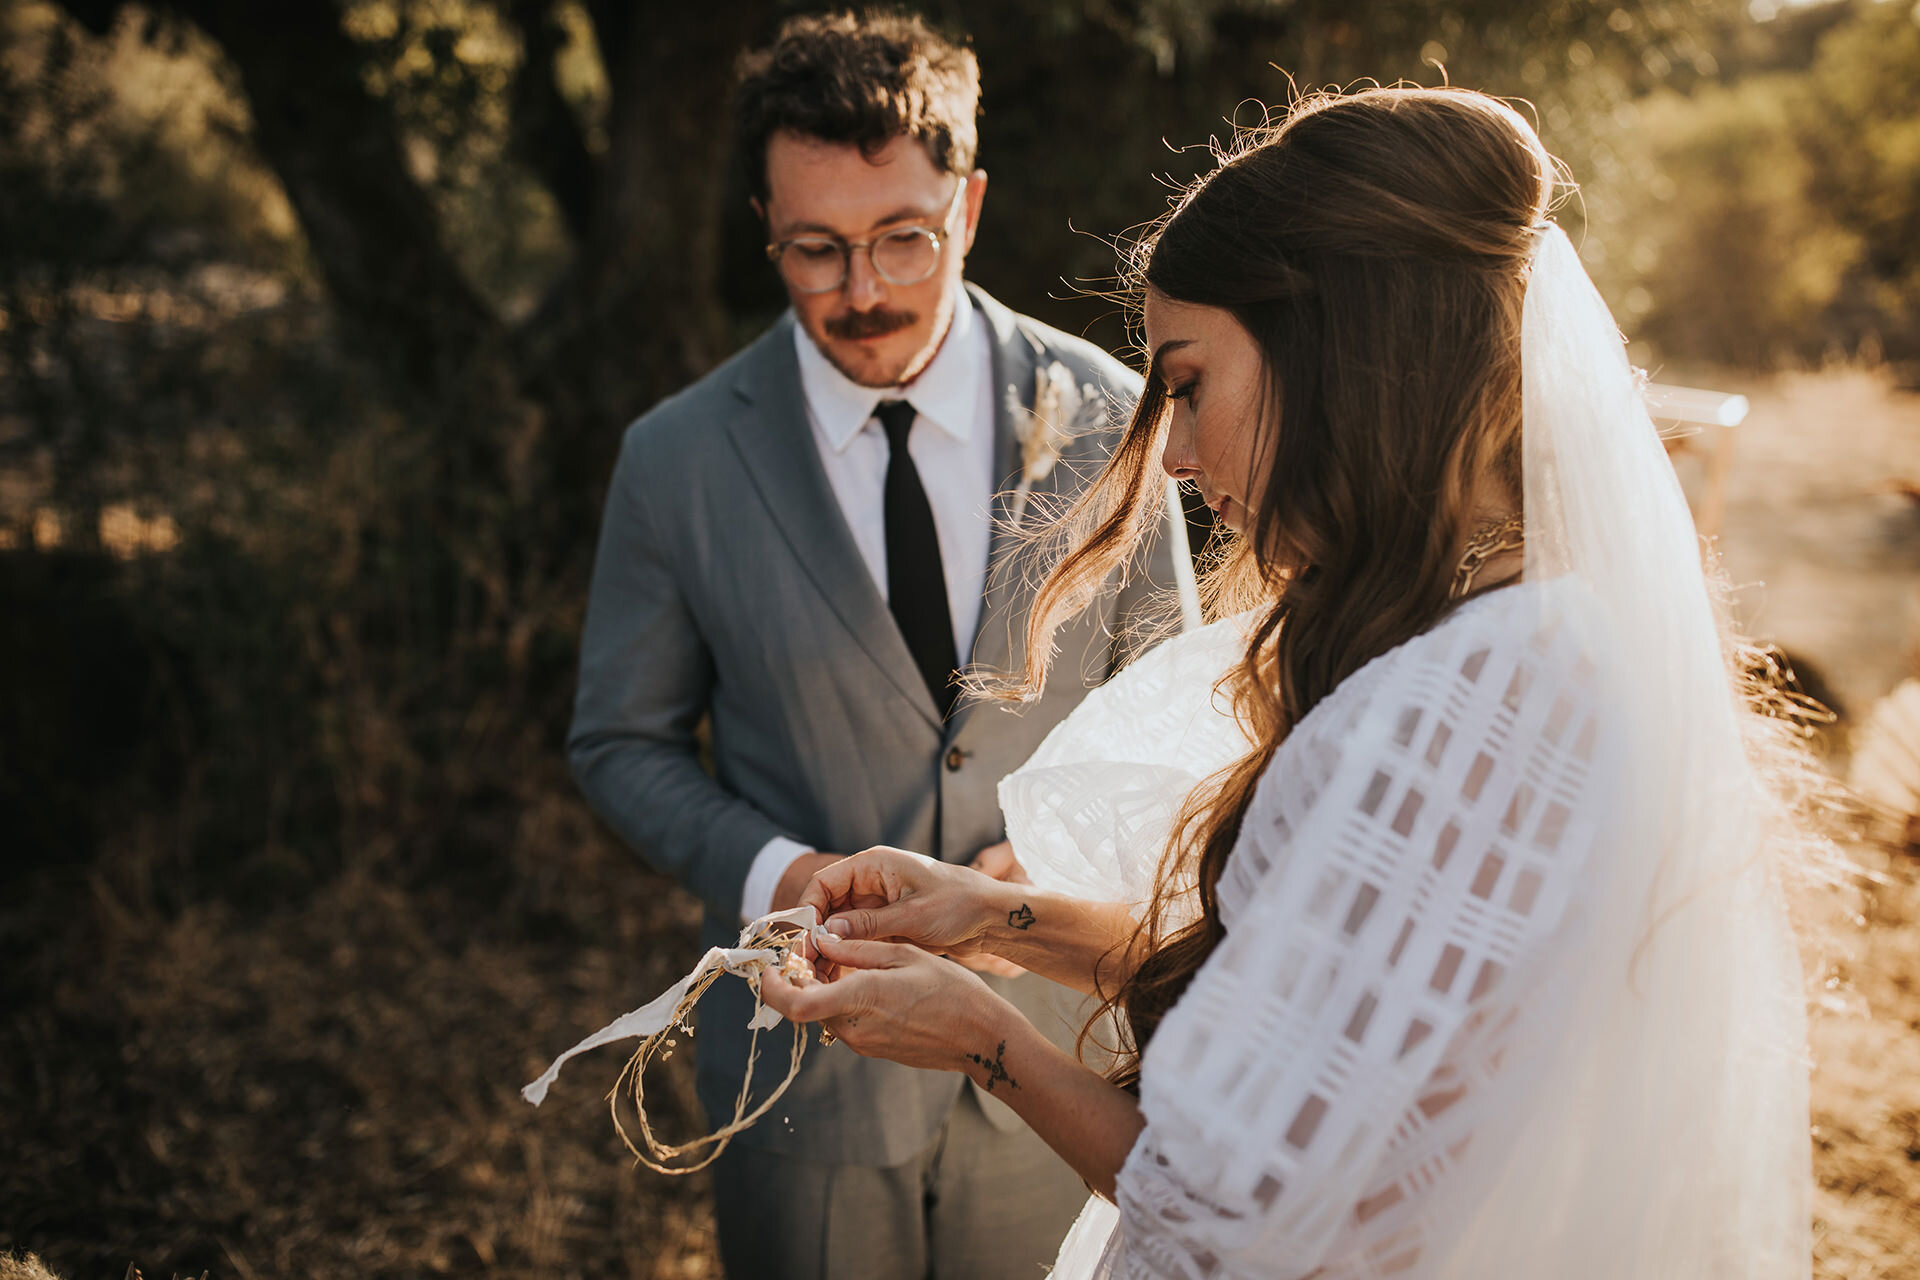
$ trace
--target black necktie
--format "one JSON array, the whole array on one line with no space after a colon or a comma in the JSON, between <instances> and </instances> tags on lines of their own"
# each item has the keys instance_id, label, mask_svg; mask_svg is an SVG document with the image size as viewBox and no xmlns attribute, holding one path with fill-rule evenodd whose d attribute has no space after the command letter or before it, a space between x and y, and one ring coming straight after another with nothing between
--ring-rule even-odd
<instances>
[{"instance_id":1,"label":"black necktie","mask_svg":"<svg viewBox=\"0 0 1920 1280\"><path fill-rule=\"evenodd\" d=\"M895 400L879 402L874 413L887 434L890 452L883 493L889 606L942 716L950 715L956 692L952 682L957 658L937 530L928 499L908 450L908 437L917 412L909 402Z\"/></svg>"}]
</instances>

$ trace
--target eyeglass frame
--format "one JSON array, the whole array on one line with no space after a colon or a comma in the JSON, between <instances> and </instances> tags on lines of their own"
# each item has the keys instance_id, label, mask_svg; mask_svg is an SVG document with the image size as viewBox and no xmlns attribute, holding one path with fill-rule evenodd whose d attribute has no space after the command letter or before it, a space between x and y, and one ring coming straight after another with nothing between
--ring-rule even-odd
<instances>
[{"instance_id":1,"label":"eyeglass frame","mask_svg":"<svg viewBox=\"0 0 1920 1280\"><path fill-rule=\"evenodd\" d=\"M952 229L955 216L960 210L963 196L967 188L967 179L961 178L944 220L937 228L911 224L891 229L865 241L849 241L830 233L807 232L767 244L765 248L768 260L774 264L783 281L800 293L815 296L833 292L844 287L851 273L852 258L855 251L865 251L870 268L879 278L896 287L905 287L921 283L930 278L939 270L941 253L956 233ZM840 251L841 273L834 284L818 289L803 289L779 270L779 258L791 246L804 240L829 243ZM889 275L873 258L873 248L885 238L909 232L926 236L933 241L935 250L934 264L925 275L913 280L898 280Z\"/></svg>"}]
</instances>

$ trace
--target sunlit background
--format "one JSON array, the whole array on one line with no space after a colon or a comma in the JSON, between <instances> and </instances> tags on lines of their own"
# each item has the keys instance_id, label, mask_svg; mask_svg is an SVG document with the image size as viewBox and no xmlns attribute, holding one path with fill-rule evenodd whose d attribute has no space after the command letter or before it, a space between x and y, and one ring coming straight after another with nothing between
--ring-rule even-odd
<instances>
[{"instance_id":1,"label":"sunlit background","mask_svg":"<svg viewBox=\"0 0 1920 1280\"><path fill-rule=\"evenodd\" d=\"M694 905L601 832L567 779L561 747L600 498L622 425L753 337L783 306L726 142L732 60L806 4L589 0L188 0L166 5L0 0L0 1220L0 1249L36 1250L59 1277L467 1276L717 1276L704 1183L635 1171L601 1105L619 1056L581 1063L538 1114L515 1094L555 1050L661 989L692 960ZM1674 457L1703 525L1717 534L1748 627L1785 647L1806 689L1838 713L1816 745L1877 806L1860 882L1811 909L1822 959L1814 1049L1817 1275L1855 1280L1916 1275L1920 1246L1920 766L1920 476L1920 7L1906 0L1751 5L1725 0L988 0L919 7L975 42L986 86L981 159L993 178L971 276L1010 305L1121 349L1126 329L1094 291L1115 269L1111 240L1157 214L1218 140L1303 86L1442 79L1523 99L1579 186L1558 212L1655 379L1748 396L1747 420L1677 438ZM650 1092L668 1129L702 1123L682 1060Z\"/></svg>"}]
</instances>

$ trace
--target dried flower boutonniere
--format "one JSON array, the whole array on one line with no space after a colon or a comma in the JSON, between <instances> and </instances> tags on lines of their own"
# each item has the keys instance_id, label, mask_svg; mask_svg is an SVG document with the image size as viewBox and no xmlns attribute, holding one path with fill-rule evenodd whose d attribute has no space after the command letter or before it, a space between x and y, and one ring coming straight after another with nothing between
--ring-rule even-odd
<instances>
[{"instance_id":1,"label":"dried flower boutonniere","mask_svg":"<svg viewBox=\"0 0 1920 1280\"><path fill-rule=\"evenodd\" d=\"M1021 448L1021 474L1011 502L1011 520L1017 525L1023 516L1032 487L1051 473L1067 441L1088 428L1087 418L1104 412L1104 399L1096 386L1076 384L1070 369L1056 359L1037 370L1034 400L1031 410L1024 405L1011 384L1007 389L1008 408L1016 438Z\"/></svg>"}]
</instances>

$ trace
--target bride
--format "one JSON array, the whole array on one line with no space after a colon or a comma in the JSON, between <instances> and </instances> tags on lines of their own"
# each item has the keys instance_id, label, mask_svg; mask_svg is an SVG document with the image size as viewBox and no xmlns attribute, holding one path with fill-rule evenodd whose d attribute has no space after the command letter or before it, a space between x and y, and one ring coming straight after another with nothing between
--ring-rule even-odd
<instances>
[{"instance_id":1,"label":"bride","mask_svg":"<svg viewBox=\"0 0 1920 1280\"><path fill-rule=\"evenodd\" d=\"M1127 435L1103 477L1065 518L1066 551L1042 589L1027 633L1028 670L1002 696L1032 695L1046 678L1052 633L1091 598L1149 529L1161 489L1152 464L1197 487L1235 538L1214 583L1225 620L1162 645L1090 699L1001 790L1012 841L1034 884L1005 883L900 850L872 849L820 872L805 898L827 919L821 982L763 980L765 1003L870 1055L965 1074L1017 1110L1096 1193L1064 1246L1054 1276L1803 1278L1809 1270L1809 1152L1800 975L1776 873L1790 830L1704 574L1696 536L1611 319L1549 211L1555 167L1522 116L1475 92L1395 88L1316 98L1247 138L1190 189L1135 256L1151 369ZM1063 1053L951 957L991 954L1103 998L1122 1034L1115 1067L1104 1076Z\"/></svg>"}]
</instances>

